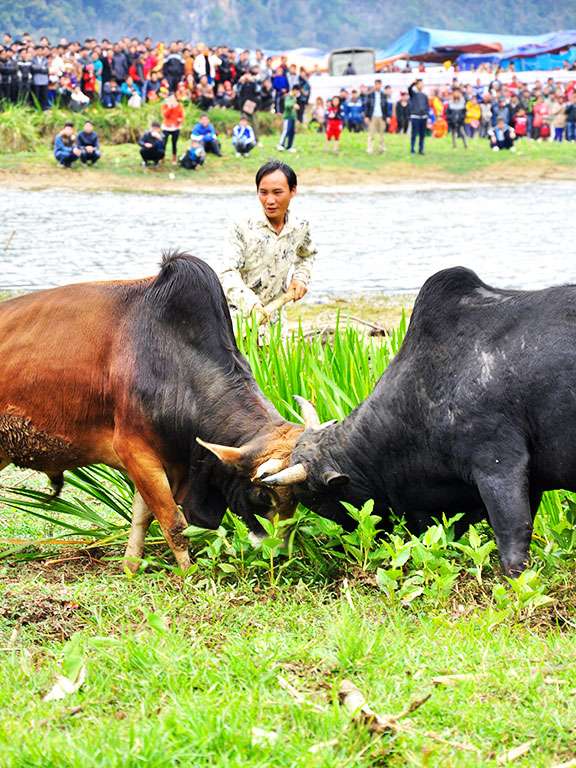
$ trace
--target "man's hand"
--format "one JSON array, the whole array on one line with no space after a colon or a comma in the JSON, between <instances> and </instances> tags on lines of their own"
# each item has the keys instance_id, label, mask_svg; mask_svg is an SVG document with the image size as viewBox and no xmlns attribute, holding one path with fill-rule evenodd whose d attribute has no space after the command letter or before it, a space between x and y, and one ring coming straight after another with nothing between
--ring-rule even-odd
<instances>
[{"instance_id":1,"label":"man's hand","mask_svg":"<svg viewBox=\"0 0 576 768\"><path fill-rule=\"evenodd\" d=\"M257 304L252 308L252 313L255 317L258 323L262 325L267 324L270 320L270 316L266 311L262 304Z\"/></svg>"},{"instance_id":2,"label":"man's hand","mask_svg":"<svg viewBox=\"0 0 576 768\"><path fill-rule=\"evenodd\" d=\"M287 293L292 295L294 301L298 301L302 299L308 291L307 286L302 282L294 278L289 285Z\"/></svg>"}]
</instances>

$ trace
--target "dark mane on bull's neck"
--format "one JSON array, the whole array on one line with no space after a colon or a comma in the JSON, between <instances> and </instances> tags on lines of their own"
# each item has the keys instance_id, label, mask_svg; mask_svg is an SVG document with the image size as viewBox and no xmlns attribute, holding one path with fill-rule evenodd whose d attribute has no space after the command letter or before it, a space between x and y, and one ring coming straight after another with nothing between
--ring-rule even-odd
<instances>
[{"instance_id":1,"label":"dark mane on bull's neck","mask_svg":"<svg viewBox=\"0 0 576 768\"><path fill-rule=\"evenodd\" d=\"M251 370L239 351L236 343L229 309L219 280L215 272L205 261L186 252L175 250L163 251L160 272L146 290L146 299L158 315L168 322L186 323L189 329L194 329L195 344L221 348L229 360L233 358L237 371L252 378Z\"/></svg>"}]
</instances>

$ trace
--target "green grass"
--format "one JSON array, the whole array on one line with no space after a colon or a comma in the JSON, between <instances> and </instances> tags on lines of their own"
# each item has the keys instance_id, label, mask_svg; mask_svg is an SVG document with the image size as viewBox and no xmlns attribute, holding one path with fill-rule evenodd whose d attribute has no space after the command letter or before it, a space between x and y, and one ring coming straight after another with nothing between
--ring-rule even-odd
<instances>
[{"instance_id":1,"label":"green grass","mask_svg":"<svg viewBox=\"0 0 576 768\"><path fill-rule=\"evenodd\" d=\"M537 519L530 570L515 582L501 578L490 530L484 525L473 527L460 542L454 541L451 521L440 521L416 539L399 523L393 536L378 541L370 505L355 514L360 526L352 535L302 509L296 515L288 547L282 547L281 526L271 523L260 551L249 547L244 526L230 516L217 532L189 529L195 566L184 579L171 572L172 560L154 525L146 549L147 562L134 578L121 573L118 561L126 534L125 513L132 489L118 475L96 471L69 476L62 502L46 503L37 491L16 497L15 508L0 506L0 536L32 538L30 545L6 547L0 562L0 765L46 768L66 766L389 766L496 766L500 755L530 741L529 751L514 764L544 768L569 759L574 755L576 603L573 597L576 495L564 493L547 494ZM291 394L298 392L316 401L322 418L344 417L369 391L401 343L405 323L383 342L341 326L329 344L297 334L284 345L276 335L269 347L257 348L255 329L245 325L238 336L260 385L285 416L296 417ZM379 715L398 715L412 702L430 693L430 699L400 723L399 731L372 736L365 724L355 723L337 699L344 678L353 680ZM42 701L60 672L74 679L82 666L87 670L83 686L60 702ZM33 539L65 535L93 537L93 548L54 544L37 549ZM287 692L281 679L287 680L301 695ZM436 677L456 674L465 678L434 681ZM269 741L254 728L273 734Z\"/></svg>"},{"instance_id":2,"label":"green grass","mask_svg":"<svg viewBox=\"0 0 576 768\"><path fill-rule=\"evenodd\" d=\"M71 171L60 171L66 184L82 186L88 183L104 188L124 188L131 191L176 191L185 183L252 184L255 172L261 163L272 156L284 157L292 164L305 183L314 184L417 182L440 180L449 181L482 180L528 181L551 176L570 179L576 171L576 145L565 143L522 141L516 153L490 151L486 140L471 140L468 150L451 148L450 139L428 139L426 156L410 156L407 136L389 135L386 139L387 151L381 155L367 155L366 150L366 135L344 133L339 156L326 152L324 137L305 128L296 136L296 154L280 154L276 149L278 134L260 134L261 144L247 159L236 158L228 138L224 137L224 158L209 156L204 167L195 172L179 169L167 163L158 169L141 169L137 147L132 143L111 144L105 138L102 159L95 168L74 167ZM38 183L55 184L46 174L58 171L49 146L51 139L63 121L62 116L42 138L36 138L32 151L12 151L7 138L0 146L0 170L38 178ZM192 127L193 119L187 119L184 134ZM76 117L77 125L81 126L81 117ZM230 120L229 112L222 119ZM125 130L120 125L113 130ZM3 118L0 114L0 133ZM7 136L11 129L5 127Z\"/></svg>"}]
</instances>

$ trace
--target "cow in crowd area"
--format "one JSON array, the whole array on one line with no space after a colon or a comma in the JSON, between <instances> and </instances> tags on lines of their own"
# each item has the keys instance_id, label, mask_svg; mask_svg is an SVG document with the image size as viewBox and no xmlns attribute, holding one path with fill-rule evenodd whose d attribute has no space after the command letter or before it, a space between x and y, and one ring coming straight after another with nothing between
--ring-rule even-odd
<instances>
[{"instance_id":1,"label":"cow in crowd area","mask_svg":"<svg viewBox=\"0 0 576 768\"><path fill-rule=\"evenodd\" d=\"M342 422L319 431L314 429L290 436L296 440L289 467L261 480L271 486L292 488L296 498L319 513L336 518L342 500L358 506L374 498L377 513L387 519L389 510L405 515L410 528L418 533L442 513L464 513L464 524L488 517L495 534L503 570L515 576L526 567L534 518L545 490L561 488L576 491L576 286L565 286L536 291L499 290L484 284L472 270L454 267L433 275L420 291L402 348L380 379L371 396Z\"/></svg>"},{"instance_id":2,"label":"cow in crowd area","mask_svg":"<svg viewBox=\"0 0 576 768\"><path fill-rule=\"evenodd\" d=\"M253 532L263 531L254 515L291 515L296 502L289 490L279 492L252 480L285 466L302 427L284 420L261 393L236 345L228 307L216 275L206 263L185 253L166 254L157 277L140 280L76 284L23 296L0 303L0 470L10 463L47 473L59 491L64 470L98 462L126 471L136 485L132 528L125 557L129 567L136 568L143 551L145 534L153 516L157 519L181 569L190 565L186 541L182 534L188 523L217 528L227 506L242 517ZM223 450L210 442L233 446Z\"/></svg>"}]
</instances>

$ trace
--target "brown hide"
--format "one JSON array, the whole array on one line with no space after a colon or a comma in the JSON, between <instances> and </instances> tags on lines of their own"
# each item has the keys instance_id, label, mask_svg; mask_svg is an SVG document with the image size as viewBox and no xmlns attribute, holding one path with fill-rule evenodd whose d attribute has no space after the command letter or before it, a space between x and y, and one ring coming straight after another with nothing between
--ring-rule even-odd
<instances>
[{"instance_id":1,"label":"brown hide","mask_svg":"<svg viewBox=\"0 0 576 768\"><path fill-rule=\"evenodd\" d=\"M0 454L19 465L53 473L89 463L100 462L120 468L122 464L113 447L116 399L130 374L129 363L130 352L122 335L127 283L87 283L43 291L0 303ZM122 349L127 353L127 360L122 360Z\"/></svg>"}]
</instances>

